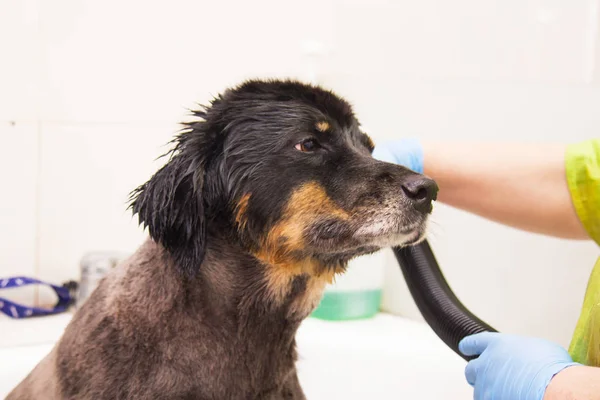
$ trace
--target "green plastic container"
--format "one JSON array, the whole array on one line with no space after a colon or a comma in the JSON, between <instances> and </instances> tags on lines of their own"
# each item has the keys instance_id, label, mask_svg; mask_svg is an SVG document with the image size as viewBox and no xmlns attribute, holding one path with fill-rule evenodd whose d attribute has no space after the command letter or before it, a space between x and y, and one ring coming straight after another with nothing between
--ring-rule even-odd
<instances>
[{"instance_id":1,"label":"green plastic container","mask_svg":"<svg viewBox=\"0 0 600 400\"><path fill-rule=\"evenodd\" d=\"M371 318L379 312L381 304L385 255L382 251L374 254L357 258L351 261L346 272L337 278L335 283L327 287L319 305L313 312L312 316L319 319L335 321Z\"/></svg>"},{"instance_id":2,"label":"green plastic container","mask_svg":"<svg viewBox=\"0 0 600 400\"><path fill-rule=\"evenodd\" d=\"M380 308L382 294L382 290L366 290L364 291L346 291L326 292L323 297L319 305L314 311L312 316L319 319L328 320L346 320L370 318L377 314Z\"/></svg>"}]
</instances>

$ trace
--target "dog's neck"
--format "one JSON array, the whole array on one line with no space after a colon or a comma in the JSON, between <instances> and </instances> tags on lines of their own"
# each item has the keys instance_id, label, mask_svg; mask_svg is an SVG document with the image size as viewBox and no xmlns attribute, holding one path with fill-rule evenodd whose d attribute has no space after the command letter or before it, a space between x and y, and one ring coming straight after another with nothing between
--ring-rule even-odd
<instances>
[{"instance_id":1,"label":"dog's neck","mask_svg":"<svg viewBox=\"0 0 600 400\"><path fill-rule=\"evenodd\" d=\"M174 309L184 309L187 316L216 324L230 339L240 341L264 355L272 351L293 353L295 333L301 322L316 308L327 282L307 275L288 275L275 278L267 276L269 268L264 266L251 254L224 237L214 237L209 240L205 258L195 278L188 278L179 271L172 258L161 245L149 240L127 261L114 283L125 288L115 292L128 294L129 298L118 300L123 307L127 304L140 304L141 299L153 299L151 310L145 305L144 315L153 320L165 322ZM272 287L274 278L276 287Z\"/></svg>"},{"instance_id":2,"label":"dog's neck","mask_svg":"<svg viewBox=\"0 0 600 400\"><path fill-rule=\"evenodd\" d=\"M211 308L223 308L226 302L231 314L236 316L238 327L241 331L252 329L257 324L261 326L268 324L296 326L312 312L319 302L327 282L321 277L316 277L304 272L295 266L286 267L267 265L235 242L231 237L213 236L209 243L204 261L200 268L199 278L206 289L213 292L210 302ZM277 328L271 325L270 329Z\"/></svg>"}]
</instances>

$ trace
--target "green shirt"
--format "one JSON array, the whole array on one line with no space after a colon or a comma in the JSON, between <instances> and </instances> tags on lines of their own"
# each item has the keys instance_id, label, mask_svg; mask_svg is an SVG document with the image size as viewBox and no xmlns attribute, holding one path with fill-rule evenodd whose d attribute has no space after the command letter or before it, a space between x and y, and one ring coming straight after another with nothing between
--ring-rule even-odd
<instances>
[{"instance_id":1,"label":"green shirt","mask_svg":"<svg viewBox=\"0 0 600 400\"><path fill-rule=\"evenodd\" d=\"M574 207L581 222L592 239L600 246L600 139L595 139L571 145L567 148L565 162L567 180ZM576 326L569 351L575 361L585 365L600 367L600 257L596 263L589 280L580 317Z\"/></svg>"}]
</instances>

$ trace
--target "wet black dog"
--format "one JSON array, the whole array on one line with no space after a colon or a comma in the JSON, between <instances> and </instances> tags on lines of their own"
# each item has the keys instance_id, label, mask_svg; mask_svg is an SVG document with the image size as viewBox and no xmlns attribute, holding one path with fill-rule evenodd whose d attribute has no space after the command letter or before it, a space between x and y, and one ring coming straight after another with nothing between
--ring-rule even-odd
<instances>
[{"instance_id":1,"label":"wet black dog","mask_svg":"<svg viewBox=\"0 0 600 400\"><path fill-rule=\"evenodd\" d=\"M387 246L412 244L422 239L437 187L432 180L401 167L372 159L373 141L363 132L348 103L327 90L290 81L252 81L227 91L212 102L175 140L175 148L167 164L133 193L132 208L149 230L150 238L136 253L108 276L74 317L57 346L8 397L17 399L304 399L295 371L295 333L300 323L317 306L326 284L337 274L343 272L349 259Z\"/></svg>"}]
</instances>

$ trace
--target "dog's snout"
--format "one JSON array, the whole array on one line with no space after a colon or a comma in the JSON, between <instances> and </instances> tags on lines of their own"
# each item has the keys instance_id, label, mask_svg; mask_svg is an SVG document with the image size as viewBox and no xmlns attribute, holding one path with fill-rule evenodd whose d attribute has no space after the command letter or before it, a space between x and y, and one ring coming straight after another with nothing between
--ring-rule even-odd
<instances>
[{"instance_id":1,"label":"dog's snout","mask_svg":"<svg viewBox=\"0 0 600 400\"><path fill-rule=\"evenodd\" d=\"M436 200L438 191L438 187L435 181L424 177L417 177L405 181L401 186L404 193L412 202L414 207L419 211L424 212L430 212L432 208L432 201Z\"/></svg>"}]
</instances>

